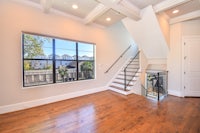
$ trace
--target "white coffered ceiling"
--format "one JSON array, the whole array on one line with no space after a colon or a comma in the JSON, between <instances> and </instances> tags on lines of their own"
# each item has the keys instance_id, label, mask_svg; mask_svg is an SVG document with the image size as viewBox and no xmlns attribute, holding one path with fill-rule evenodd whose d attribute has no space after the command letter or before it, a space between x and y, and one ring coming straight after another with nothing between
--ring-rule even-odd
<instances>
[{"instance_id":1,"label":"white coffered ceiling","mask_svg":"<svg viewBox=\"0 0 200 133\"><path fill-rule=\"evenodd\" d=\"M139 8L142 9L149 5L152 5L153 6L165 0L130 0L130 2Z\"/></svg>"},{"instance_id":2,"label":"white coffered ceiling","mask_svg":"<svg viewBox=\"0 0 200 133\"><path fill-rule=\"evenodd\" d=\"M200 10L200 0L193 0L189 2L187 2L185 3L170 9L166 11L166 14L171 18L172 18L182 15L195 11ZM171 13L174 12L172 11L176 9L180 11L176 14Z\"/></svg>"},{"instance_id":3,"label":"white coffered ceiling","mask_svg":"<svg viewBox=\"0 0 200 133\"><path fill-rule=\"evenodd\" d=\"M140 13L142 9L150 5L154 8L155 13L158 13L162 12L166 13L169 17L169 18L173 18L196 11L199 11L195 14L196 16L194 17L198 17L200 10L200 0L26 0L27 3L27 1L32 4L36 4L42 8L45 13L51 13L51 10L56 10L63 13L67 15L71 15L80 19L86 24L90 24L93 23L105 26L108 26L113 24L117 22L126 17L128 17L135 20L136 21L141 19ZM172 11L176 9L180 10L178 11L180 12L176 14L172 14ZM77 9L73 9L71 6L75 4L79 7ZM110 20L111 21L106 21L106 20L109 16ZM17 1L26 1L25 0L15 0Z\"/></svg>"},{"instance_id":4,"label":"white coffered ceiling","mask_svg":"<svg viewBox=\"0 0 200 133\"><path fill-rule=\"evenodd\" d=\"M98 4L99 3L94 0L54 0L52 6L52 8L59 10L63 12L68 13L81 18L85 18ZM76 10L73 9L72 6L74 4L78 6L78 9Z\"/></svg>"}]
</instances>

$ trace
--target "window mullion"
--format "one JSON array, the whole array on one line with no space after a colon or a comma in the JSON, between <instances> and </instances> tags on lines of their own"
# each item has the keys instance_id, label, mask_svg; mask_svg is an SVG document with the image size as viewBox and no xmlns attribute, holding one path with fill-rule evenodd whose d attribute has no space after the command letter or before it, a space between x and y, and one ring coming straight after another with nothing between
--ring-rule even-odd
<instances>
[{"instance_id":1,"label":"window mullion","mask_svg":"<svg viewBox=\"0 0 200 133\"><path fill-rule=\"evenodd\" d=\"M79 80L79 67L78 54L78 42L76 42L76 63L77 67L76 71L77 75L77 80Z\"/></svg>"},{"instance_id":2,"label":"window mullion","mask_svg":"<svg viewBox=\"0 0 200 133\"><path fill-rule=\"evenodd\" d=\"M55 39L53 39L52 43L53 41L53 83L56 83L56 65L55 54L56 56L55 49Z\"/></svg>"},{"instance_id":3,"label":"window mullion","mask_svg":"<svg viewBox=\"0 0 200 133\"><path fill-rule=\"evenodd\" d=\"M24 58L24 33L22 36L22 41L23 39L22 44L22 51L23 65L23 87L25 87L25 78L24 75L25 77L25 73L24 70L25 72L24 63L25 59Z\"/></svg>"}]
</instances>

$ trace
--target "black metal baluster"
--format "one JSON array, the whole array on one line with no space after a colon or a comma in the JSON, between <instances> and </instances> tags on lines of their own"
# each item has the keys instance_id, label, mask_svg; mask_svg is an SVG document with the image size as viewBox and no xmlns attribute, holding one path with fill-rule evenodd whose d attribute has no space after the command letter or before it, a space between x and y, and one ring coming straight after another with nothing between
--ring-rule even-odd
<instances>
[{"instance_id":1,"label":"black metal baluster","mask_svg":"<svg viewBox=\"0 0 200 133\"><path fill-rule=\"evenodd\" d=\"M158 102L160 98L159 97L159 92L160 88L159 81L159 72L157 74L158 76L157 80L158 92Z\"/></svg>"}]
</instances>

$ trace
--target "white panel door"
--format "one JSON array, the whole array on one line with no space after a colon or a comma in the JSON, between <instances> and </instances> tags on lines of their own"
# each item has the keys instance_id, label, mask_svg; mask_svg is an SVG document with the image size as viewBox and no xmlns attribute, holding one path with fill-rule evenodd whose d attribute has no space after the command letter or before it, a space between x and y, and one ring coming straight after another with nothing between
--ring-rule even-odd
<instances>
[{"instance_id":1,"label":"white panel door","mask_svg":"<svg viewBox=\"0 0 200 133\"><path fill-rule=\"evenodd\" d=\"M183 38L184 45L183 56L183 66L184 64L183 71L183 75L184 95L187 96L191 96L200 97L200 36L190 36L192 37L187 37Z\"/></svg>"}]
</instances>

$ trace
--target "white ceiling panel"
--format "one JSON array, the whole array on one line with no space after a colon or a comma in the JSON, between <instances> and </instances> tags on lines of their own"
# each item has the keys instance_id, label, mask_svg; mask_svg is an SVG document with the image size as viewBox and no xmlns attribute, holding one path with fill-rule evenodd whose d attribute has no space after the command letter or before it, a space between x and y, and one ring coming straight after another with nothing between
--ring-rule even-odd
<instances>
[{"instance_id":1,"label":"white ceiling panel","mask_svg":"<svg viewBox=\"0 0 200 133\"><path fill-rule=\"evenodd\" d=\"M149 5L155 6L154 5L159 3L165 0L129 0L130 2L139 8L142 9L148 6Z\"/></svg>"},{"instance_id":2,"label":"white ceiling panel","mask_svg":"<svg viewBox=\"0 0 200 133\"><path fill-rule=\"evenodd\" d=\"M171 18L172 18L182 15L192 12L198 10L200 10L200 1L198 0L193 0L191 1L186 3L173 8L166 11L164 12ZM179 10L179 12L175 14L171 13L175 10Z\"/></svg>"},{"instance_id":3,"label":"white ceiling panel","mask_svg":"<svg viewBox=\"0 0 200 133\"><path fill-rule=\"evenodd\" d=\"M121 14L120 13L115 11L116 10L111 9L109 10L105 13L96 19L94 22L101 25L108 26L113 24L117 22L126 17L125 15ZM110 18L111 20L110 21L106 21L106 18Z\"/></svg>"},{"instance_id":4,"label":"white ceiling panel","mask_svg":"<svg viewBox=\"0 0 200 133\"><path fill-rule=\"evenodd\" d=\"M69 14L82 18L85 18L89 13L91 11L98 5L98 4L99 3L94 0L54 0L53 3L52 9L53 8ZM78 6L78 10L77 8L76 10L72 8L72 5L75 4Z\"/></svg>"},{"instance_id":5,"label":"white ceiling panel","mask_svg":"<svg viewBox=\"0 0 200 133\"><path fill-rule=\"evenodd\" d=\"M40 0L30 0L30 1L40 4Z\"/></svg>"}]
</instances>

